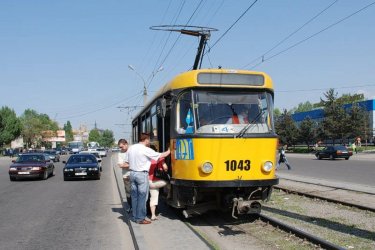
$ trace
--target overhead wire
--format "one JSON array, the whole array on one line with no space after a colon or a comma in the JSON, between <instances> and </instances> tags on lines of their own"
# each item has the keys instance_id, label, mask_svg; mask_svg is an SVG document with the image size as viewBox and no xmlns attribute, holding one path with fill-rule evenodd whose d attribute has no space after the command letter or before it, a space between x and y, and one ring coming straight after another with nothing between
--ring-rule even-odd
<instances>
[{"instance_id":1,"label":"overhead wire","mask_svg":"<svg viewBox=\"0 0 375 250\"><path fill-rule=\"evenodd\" d=\"M299 45L316 36L333 27L344 21L357 14L361 12L375 4L375 2L372 2L364 7L341 19L329 25L323 29L305 38L300 41L273 55L268 58L262 58L262 61L256 64L249 69L253 69L261 64L274 58Z\"/></svg>"},{"instance_id":2,"label":"overhead wire","mask_svg":"<svg viewBox=\"0 0 375 250\"><path fill-rule=\"evenodd\" d=\"M301 26L294 31L292 32L284 38L282 39L277 43L270 49L264 53L260 56L256 58L249 63L242 67L240 68L245 68L253 63L258 60L263 58L264 60L264 57L276 48L282 44L291 37L301 30L306 26L317 18L339 1L337 0L335 0L330 4L314 16L311 18Z\"/></svg>"},{"instance_id":3,"label":"overhead wire","mask_svg":"<svg viewBox=\"0 0 375 250\"><path fill-rule=\"evenodd\" d=\"M142 64L145 62L149 63L151 61L145 59L148 58L149 55L152 48L154 44L158 33L154 33L154 35L151 42L149 47L145 55L142 60ZM167 7L162 16L160 23L161 24L163 23L168 12L170 8L172 1L173 0L170 0ZM142 65L141 66L142 69Z\"/></svg>"},{"instance_id":4,"label":"overhead wire","mask_svg":"<svg viewBox=\"0 0 375 250\"><path fill-rule=\"evenodd\" d=\"M160 68L165 62L173 50L180 38L182 34L180 32L179 34L175 41L172 45L171 47L162 61L157 68ZM186 26L188 26L190 22L199 8L203 2L205 0L200 0L200 1L189 18L185 25ZM148 89L151 84L152 82L151 83L150 81L147 87ZM153 74L153 73L154 72L150 73Z\"/></svg>"},{"instance_id":5,"label":"overhead wire","mask_svg":"<svg viewBox=\"0 0 375 250\"><path fill-rule=\"evenodd\" d=\"M363 85L352 85L348 86L334 87L319 88L307 89L289 90L280 90L276 91L276 90L274 91L280 93L299 92L305 92L318 91L327 90L332 88L337 89L351 89L365 87L375 87L375 84L367 84Z\"/></svg>"},{"instance_id":6,"label":"overhead wire","mask_svg":"<svg viewBox=\"0 0 375 250\"><path fill-rule=\"evenodd\" d=\"M211 49L215 47L221 40L224 36L226 36L229 31L236 25L239 20L243 18L243 17L255 4L258 0L255 0L241 15L237 18L235 22L234 21L227 30L213 43L214 44L210 46L210 50L207 51L203 54L203 56L210 52Z\"/></svg>"},{"instance_id":7,"label":"overhead wire","mask_svg":"<svg viewBox=\"0 0 375 250\"><path fill-rule=\"evenodd\" d=\"M137 97L137 96L142 94L142 92L139 92L132 96L125 98L120 101L115 102L108 105L104 106L103 107L92 110L85 112L80 113L76 115L66 116L68 117L59 118L59 120L71 119L72 118L81 117L90 114L113 107L122 103L126 100L129 100L133 98Z\"/></svg>"}]
</instances>

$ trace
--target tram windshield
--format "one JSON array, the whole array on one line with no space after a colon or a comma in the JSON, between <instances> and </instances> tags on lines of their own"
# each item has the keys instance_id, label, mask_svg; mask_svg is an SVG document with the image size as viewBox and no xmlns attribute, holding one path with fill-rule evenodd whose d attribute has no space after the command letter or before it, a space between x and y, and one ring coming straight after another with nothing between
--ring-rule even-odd
<instances>
[{"instance_id":1,"label":"tram windshield","mask_svg":"<svg viewBox=\"0 0 375 250\"><path fill-rule=\"evenodd\" d=\"M208 133L227 133L236 134L269 133L274 130L273 123L273 106L272 95L266 92L238 93L229 93L202 91L189 91L180 96L177 108L177 131L181 134Z\"/></svg>"}]
</instances>

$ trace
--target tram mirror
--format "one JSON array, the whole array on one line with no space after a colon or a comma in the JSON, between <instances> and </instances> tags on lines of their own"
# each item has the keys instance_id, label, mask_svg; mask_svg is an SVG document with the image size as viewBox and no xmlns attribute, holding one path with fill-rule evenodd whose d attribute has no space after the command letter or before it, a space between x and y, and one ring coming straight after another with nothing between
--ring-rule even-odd
<instances>
[{"instance_id":1,"label":"tram mirror","mask_svg":"<svg viewBox=\"0 0 375 250\"><path fill-rule=\"evenodd\" d=\"M166 100L163 98L162 98L157 101L157 115L160 117L164 118L166 114Z\"/></svg>"}]
</instances>

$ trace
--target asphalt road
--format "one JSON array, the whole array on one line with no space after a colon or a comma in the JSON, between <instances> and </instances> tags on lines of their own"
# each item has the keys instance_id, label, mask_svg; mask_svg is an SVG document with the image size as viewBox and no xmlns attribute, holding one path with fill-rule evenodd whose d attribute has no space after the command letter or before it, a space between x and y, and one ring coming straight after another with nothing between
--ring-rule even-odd
<instances>
[{"instance_id":1,"label":"asphalt road","mask_svg":"<svg viewBox=\"0 0 375 250\"><path fill-rule=\"evenodd\" d=\"M56 175L44 181L32 180L10 182L8 172L10 158L0 158L0 249L75 249L134 249L128 226L123 219L121 203L110 163L110 157L106 157L103 162L102 180L63 182L62 163L55 163Z\"/></svg>"},{"instance_id":2,"label":"asphalt road","mask_svg":"<svg viewBox=\"0 0 375 250\"><path fill-rule=\"evenodd\" d=\"M360 155L362 154L355 155L348 160L340 159L331 160L327 159L317 160L315 156L311 154L310 155L302 154L286 154L288 160L292 168L289 172L283 163L277 172L286 172L291 174L328 180L338 181L370 186L375 186L374 178L375 176L375 154L371 155Z\"/></svg>"}]
</instances>

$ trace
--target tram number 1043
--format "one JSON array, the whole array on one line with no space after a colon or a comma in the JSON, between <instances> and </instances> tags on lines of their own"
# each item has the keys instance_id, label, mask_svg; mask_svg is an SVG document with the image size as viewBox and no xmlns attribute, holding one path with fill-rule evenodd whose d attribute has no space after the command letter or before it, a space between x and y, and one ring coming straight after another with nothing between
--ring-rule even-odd
<instances>
[{"instance_id":1,"label":"tram number 1043","mask_svg":"<svg viewBox=\"0 0 375 250\"><path fill-rule=\"evenodd\" d=\"M249 171L250 169L250 165L251 161L249 160L238 160L240 161L232 160L227 160L226 162L225 160L226 167L226 171L236 171L237 169L243 171Z\"/></svg>"}]
</instances>

